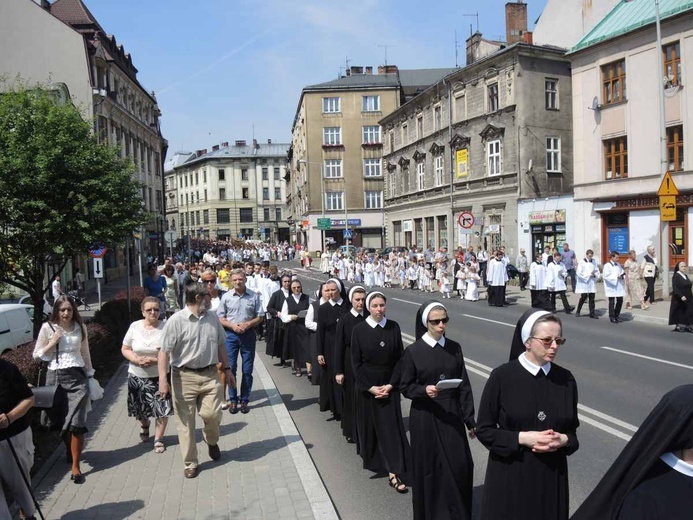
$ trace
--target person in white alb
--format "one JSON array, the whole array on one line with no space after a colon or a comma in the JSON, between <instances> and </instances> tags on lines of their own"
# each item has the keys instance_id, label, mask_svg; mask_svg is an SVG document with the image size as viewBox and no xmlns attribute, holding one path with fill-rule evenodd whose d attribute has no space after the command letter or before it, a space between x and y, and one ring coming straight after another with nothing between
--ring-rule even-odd
<instances>
[{"instance_id":1,"label":"person in white alb","mask_svg":"<svg viewBox=\"0 0 693 520\"><path fill-rule=\"evenodd\" d=\"M550 310L546 280L547 268L542 261L542 253L537 253L535 257L535 261L531 264L529 281L531 298L531 308L538 308L546 310Z\"/></svg>"},{"instance_id":2,"label":"person in white alb","mask_svg":"<svg viewBox=\"0 0 693 520\"><path fill-rule=\"evenodd\" d=\"M623 302L623 298L625 294L625 272L618 260L619 253L615 251L610 254L611 261L605 264L603 268L603 278L605 290L605 296L608 298L609 312L610 323L618 323L621 321L619 318Z\"/></svg>"},{"instance_id":3,"label":"person in white alb","mask_svg":"<svg viewBox=\"0 0 693 520\"><path fill-rule=\"evenodd\" d=\"M598 319L595 312L595 306L596 284L600 276L599 269L596 260L593 258L594 254L593 250L587 249L585 258L579 262L576 274L577 278L576 287L576 292L580 297L575 316L579 318L583 304L588 300L589 313L589 317L593 319Z\"/></svg>"},{"instance_id":4,"label":"person in white alb","mask_svg":"<svg viewBox=\"0 0 693 520\"><path fill-rule=\"evenodd\" d=\"M566 314L570 314L574 308L570 306L566 294L567 287L565 282L568 275L567 270L561 259L561 254L557 252L553 255L554 261L547 266L547 285L550 296L551 308L551 312L556 313L556 297L560 296Z\"/></svg>"}]
</instances>

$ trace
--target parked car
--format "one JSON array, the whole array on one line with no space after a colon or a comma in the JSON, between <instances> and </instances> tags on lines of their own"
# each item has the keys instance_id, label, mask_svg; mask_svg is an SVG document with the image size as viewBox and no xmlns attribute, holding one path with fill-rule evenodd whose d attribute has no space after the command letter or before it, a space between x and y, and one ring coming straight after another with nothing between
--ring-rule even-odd
<instances>
[{"instance_id":1,"label":"parked car","mask_svg":"<svg viewBox=\"0 0 693 520\"><path fill-rule=\"evenodd\" d=\"M19 345L29 342L33 339L33 307L29 305L19 304L0 304L0 353L15 349Z\"/></svg>"},{"instance_id":2,"label":"parked car","mask_svg":"<svg viewBox=\"0 0 693 520\"><path fill-rule=\"evenodd\" d=\"M52 313L52 306L49 302L44 299L43 302L43 308L42 313L44 321L48 319ZM18 303L21 304L29 305L33 307L33 304L30 298L30 296L26 295L19 299Z\"/></svg>"}]
</instances>

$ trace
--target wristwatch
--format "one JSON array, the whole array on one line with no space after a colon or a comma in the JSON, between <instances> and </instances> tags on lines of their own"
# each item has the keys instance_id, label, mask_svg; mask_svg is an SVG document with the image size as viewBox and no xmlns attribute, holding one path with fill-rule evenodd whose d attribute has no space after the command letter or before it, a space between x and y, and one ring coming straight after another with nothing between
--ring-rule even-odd
<instances>
[{"instance_id":1,"label":"wristwatch","mask_svg":"<svg viewBox=\"0 0 693 520\"><path fill-rule=\"evenodd\" d=\"M222 371L225 371L230 370L232 369L228 366L224 367L222 367Z\"/></svg>"}]
</instances>

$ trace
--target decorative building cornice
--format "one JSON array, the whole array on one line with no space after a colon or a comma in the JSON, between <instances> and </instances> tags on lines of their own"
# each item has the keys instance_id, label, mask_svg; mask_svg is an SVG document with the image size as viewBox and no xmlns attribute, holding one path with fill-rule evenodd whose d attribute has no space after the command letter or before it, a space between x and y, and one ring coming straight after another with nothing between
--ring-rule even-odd
<instances>
[{"instance_id":1,"label":"decorative building cornice","mask_svg":"<svg viewBox=\"0 0 693 520\"><path fill-rule=\"evenodd\" d=\"M437 142L433 142L429 150L432 155L439 155L443 153L445 148L444 145L442 145Z\"/></svg>"},{"instance_id":2,"label":"decorative building cornice","mask_svg":"<svg viewBox=\"0 0 693 520\"><path fill-rule=\"evenodd\" d=\"M410 160L402 156L398 161L398 163L402 168L409 167Z\"/></svg>"},{"instance_id":3,"label":"decorative building cornice","mask_svg":"<svg viewBox=\"0 0 693 520\"><path fill-rule=\"evenodd\" d=\"M469 147L471 140L469 137L456 133L453 137L450 144L452 149L459 149Z\"/></svg>"},{"instance_id":4,"label":"decorative building cornice","mask_svg":"<svg viewBox=\"0 0 693 520\"><path fill-rule=\"evenodd\" d=\"M489 123L479 134L483 140L487 140L499 138L503 136L505 128L501 126L496 126Z\"/></svg>"},{"instance_id":5,"label":"decorative building cornice","mask_svg":"<svg viewBox=\"0 0 693 520\"><path fill-rule=\"evenodd\" d=\"M425 151L424 151L417 149L413 155L413 159L417 162L423 161L424 160L426 155Z\"/></svg>"}]
</instances>

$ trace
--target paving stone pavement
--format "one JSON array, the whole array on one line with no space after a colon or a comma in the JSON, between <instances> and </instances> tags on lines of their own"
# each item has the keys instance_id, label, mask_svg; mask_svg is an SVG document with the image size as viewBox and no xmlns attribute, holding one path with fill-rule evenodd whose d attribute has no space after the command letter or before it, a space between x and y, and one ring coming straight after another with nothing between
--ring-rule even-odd
<instances>
[{"instance_id":1,"label":"paving stone pavement","mask_svg":"<svg viewBox=\"0 0 693 520\"><path fill-rule=\"evenodd\" d=\"M273 382L260 358L256 357L250 413L232 415L224 411L219 444L223 454L219 462L210 461L201 433L201 419L197 418L197 435L201 474L195 479L184 479L182 458L179 452L175 418L171 419L165 437L166 451L162 455L153 452L153 438L143 444L139 438L139 423L126 415L127 373L125 364L108 385L104 399L97 403L89 418L89 432L81 466L87 482L81 485L72 484L62 445L34 478L34 486L46 519L78 520L168 519L192 520L259 519L334 519L338 516L308 452Z\"/></svg>"}]
</instances>

